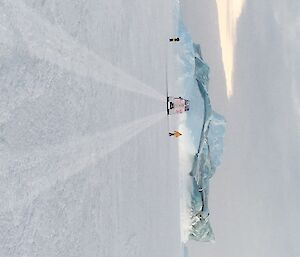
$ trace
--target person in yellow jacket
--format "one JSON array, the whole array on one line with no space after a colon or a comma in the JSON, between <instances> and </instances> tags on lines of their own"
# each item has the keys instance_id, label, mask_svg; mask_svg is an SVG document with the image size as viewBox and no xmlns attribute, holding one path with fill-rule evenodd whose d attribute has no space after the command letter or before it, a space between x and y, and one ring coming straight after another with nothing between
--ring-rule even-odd
<instances>
[{"instance_id":1,"label":"person in yellow jacket","mask_svg":"<svg viewBox=\"0 0 300 257\"><path fill-rule=\"evenodd\" d=\"M169 132L169 136L173 136L177 138L181 136L182 134L179 132L175 130L173 133Z\"/></svg>"}]
</instances>

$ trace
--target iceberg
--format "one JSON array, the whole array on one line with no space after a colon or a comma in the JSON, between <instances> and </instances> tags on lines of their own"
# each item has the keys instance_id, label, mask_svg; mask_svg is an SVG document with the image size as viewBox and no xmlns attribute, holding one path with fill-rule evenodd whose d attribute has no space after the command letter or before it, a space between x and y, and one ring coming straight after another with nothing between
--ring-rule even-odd
<instances>
[{"instance_id":1,"label":"iceberg","mask_svg":"<svg viewBox=\"0 0 300 257\"><path fill-rule=\"evenodd\" d=\"M204 61L200 45L193 42L181 19L178 28L180 37L182 40L182 45L179 51L179 56L182 73L181 84L183 88L185 98L190 99L190 111L187 115L184 121L186 126L191 132L194 149L194 155L189 174L192 181L190 184L190 201L187 205L189 209L190 217L189 238L198 241L209 242L214 241L215 237L209 219L210 214L208 205L209 193L209 183L221 161L223 150L223 139L225 131L225 121L224 117L217 113L212 108L208 91L210 67Z\"/></svg>"}]
</instances>

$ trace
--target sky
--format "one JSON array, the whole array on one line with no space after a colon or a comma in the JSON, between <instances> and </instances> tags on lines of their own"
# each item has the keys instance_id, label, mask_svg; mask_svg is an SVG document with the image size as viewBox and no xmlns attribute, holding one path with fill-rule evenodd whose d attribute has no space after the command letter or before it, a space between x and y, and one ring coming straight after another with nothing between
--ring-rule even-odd
<instances>
[{"instance_id":1,"label":"sky","mask_svg":"<svg viewBox=\"0 0 300 257\"><path fill-rule=\"evenodd\" d=\"M227 128L223 161L212 180L210 198L211 220L216 236L216 244L204 244L192 241L188 245L191 257L201 256L210 257L263 257L267 256L278 257L286 256L299 257L300 223L298 216L300 210L299 201L300 191L299 187L300 179L299 171L300 163L300 92L299 84L300 52L298 46L300 35L300 2L295 0L250 0L244 2L241 14L231 16L230 9L223 9L235 24L233 51L233 66L225 60L220 49L224 49L221 37L223 26L216 2L203 0L182 0L184 18L193 37L202 45L204 57L208 62L212 70L210 88L210 92L215 109L227 118ZM227 72L232 69L232 89L228 99L228 85ZM219 23L212 22L212 16L217 19ZM220 63L222 63L224 72L220 72ZM210 32L219 30L219 34Z\"/></svg>"}]
</instances>

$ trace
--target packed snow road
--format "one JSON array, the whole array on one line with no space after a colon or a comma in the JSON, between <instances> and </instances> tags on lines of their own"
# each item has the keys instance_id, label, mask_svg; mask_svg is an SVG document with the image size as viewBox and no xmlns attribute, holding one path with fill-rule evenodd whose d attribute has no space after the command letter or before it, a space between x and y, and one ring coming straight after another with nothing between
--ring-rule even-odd
<instances>
[{"instance_id":1,"label":"packed snow road","mask_svg":"<svg viewBox=\"0 0 300 257\"><path fill-rule=\"evenodd\" d=\"M168 138L169 127L166 112L166 60L173 61L168 44L168 38L176 30L173 13L174 1L147 1L51 0L0 0L0 225L0 257L21 256L54 256L149 257L181 256L180 240L177 144ZM169 82L175 81L175 73L169 72Z\"/></svg>"}]
</instances>

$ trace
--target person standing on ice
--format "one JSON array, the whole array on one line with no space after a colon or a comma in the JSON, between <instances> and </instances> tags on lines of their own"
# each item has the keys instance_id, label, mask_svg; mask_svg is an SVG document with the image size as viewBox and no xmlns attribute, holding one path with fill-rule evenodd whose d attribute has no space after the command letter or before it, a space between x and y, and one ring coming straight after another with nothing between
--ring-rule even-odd
<instances>
[{"instance_id":1,"label":"person standing on ice","mask_svg":"<svg viewBox=\"0 0 300 257\"><path fill-rule=\"evenodd\" d=\"M173 136L177 138L181 136L182 134L179 132L175 130L173 133L169 132L169 136Z\"/></svg>"},{"instance_id":2,"label":"person standing on ice","mask_svg":"<svg viewBox=\"0 0 300 257\"><path fill-rule=\"evenodd\" d=\"M172 42L179 42L180 41L179 37L175 37L177 38L170 38L169 41Z\"/></svg>"}]
</instances>

